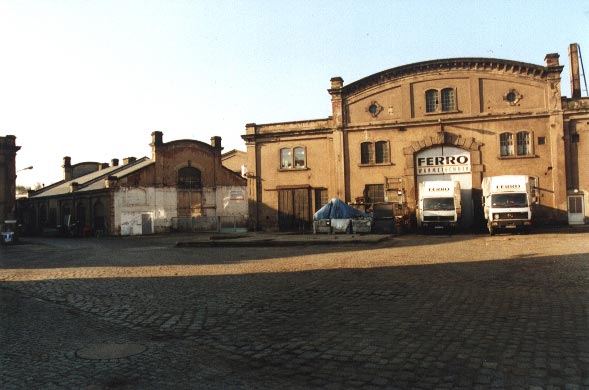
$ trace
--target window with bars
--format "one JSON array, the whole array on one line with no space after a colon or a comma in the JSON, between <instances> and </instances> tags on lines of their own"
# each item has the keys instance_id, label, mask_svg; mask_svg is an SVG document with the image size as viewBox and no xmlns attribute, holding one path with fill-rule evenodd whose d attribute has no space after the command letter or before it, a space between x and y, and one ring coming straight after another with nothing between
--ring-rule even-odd
<instances>
[{"instance_id":1,"label":"window with bars","mask_svg":"<svg viewBox=\"0 0 589 390\"><path fill-rule=\"evenodd\" d=\"M514 150L513 137L511 133L506 132L500 134L500 155L504 157L507 156L513 156L514 154Z\"/></svg>"},{"instance_id":2,"label":"window with bars","mask_svg":"<svg viewBox=\"0 0 589 390\"><path fill-rule=\"evenodd\" d=\"M454 89L450 88L444 88L446 89L442 89L441 93L442 103L442 111L454 111L455 109L455 98Z\"/></svg>"},{"instance_id":3,"label":"window with bars","mask_svg":"<svg viewBox=\"0 0 589 390\"><path fill-rule=\"evenodd\" d=\"M199 169L192 167L185 167L178 170L178 187L185 189L199 189L202 187L201 178L201 172Z\"/></svg>"},{"instance_id":4,"label":"window with bars","mask_svg":"<svg viewBox=\"0 0 589 390\"><path fill-rule=\"evenodd\" d=\"M384 184L365 184L364 196L366 203L381 203L385 201L384 190Z\"/></svg>"},{"instance_id":5,"label":"window with bars","mask_svg":"<svg viewBox=\"0 0 589 390\"><path fill-rule=\"evenodd\" d=\"M436 90L430 90L426 91L426 112L430 113L439 111L438 110L438 91Z\"/></svg>"},{"instance_id":6,"label":"window with bars","mask_svg":"<svg viewBox=\"0 0 589 390\"><path fill-rule=\"evenodd\" d=\"M375 144L375 161L377 164L382 163L387 163L390 161L389 156L389 146L387 141L377 141Z\"/></svg>"},{"instance_id":7,"label":"window with bars","mask_svg":"<svg viewBox=\"0 0 589 390\"><path fill-rule=\"evenodd\" d=\"M530 155L532 154L530 141L530 133L526 131L521 131L516 133L517 141L517 155L519 156Z\"/></svg>"},{"instance_id":8,"label":"window with bars","mask_svg":"<svg viewBox=\"0 0 589 390\"><path fill-rule=\"evenodd\" d=\"M430 89L425 92L426 106L426 113L449 112L456 111L457 107L456 102L456 93L454 88L444 88L440 90L436 89Z\"/></svg>"},{"instance_id":9,"label":"window with bars","mask_svg":"<svg viewBox=\"0 0 589 390\"><path fill-rule=\"evenodd\" d=\"M499 135L500 157L521 157L532 156L534 151L533 138L533 133L529 131L520 131L515 133L509 132L504 132Z\"/></svg>"},{"instance_id":10,"label":"window with bars","mask_svg":"<svg viewBox=\"0 0 589 390\"><path fill-rule=\"evenodd\" d=\"M362 143L361 144L361 164L370 164L372 161L372 143L370 142L364 142Z\"/></svg>"},{"instance_id":11,"label":"window with bars","mask_svg":"<svg viewBox=\"0 0 589 390\"><path fill-rule=\"evenodd\" d=\"M389 141L378 141L374 143L372 142L362 142L360 146L361 146L361 153L360 162L362 165L379 164L384 164L390 162L390 156Z\"/></svg>"}]
</instances>

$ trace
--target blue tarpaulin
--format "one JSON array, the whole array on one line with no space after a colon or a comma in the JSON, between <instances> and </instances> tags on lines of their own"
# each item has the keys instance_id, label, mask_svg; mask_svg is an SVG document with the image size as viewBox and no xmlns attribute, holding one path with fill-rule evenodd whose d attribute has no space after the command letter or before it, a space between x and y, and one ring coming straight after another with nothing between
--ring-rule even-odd
<instances>
[{"instance_id":1,"label":"blue tarpaulin","mask_svg":"<svg viewBox=\"0 0 589 390\"><path fill-rule=\"evenodd\" d=\"M313 220L334 219L345 219L361 217L370 217L371 215L356 209L348 205L344 202L337 198L333 198L313 215Z\"/></svg>"}]
</instances>

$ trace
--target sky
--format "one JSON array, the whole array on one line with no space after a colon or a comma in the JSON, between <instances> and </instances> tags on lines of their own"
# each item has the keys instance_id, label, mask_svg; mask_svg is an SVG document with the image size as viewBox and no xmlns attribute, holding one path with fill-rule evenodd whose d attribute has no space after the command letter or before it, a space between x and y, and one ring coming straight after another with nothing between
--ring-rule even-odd
<instances>
[{"instance_id":1,"label":"sky","mask_svg":"<svg viewBox=\"0 0 589 390\"><path fill-rule=\"evenodd\" d=\"M63 156L70 156L73 164L86 161L109 162L114 158L151 156L151 132L163 131L164 142L180 139L195 139L209 144L211 136L221 136L225 151L246 149L242 137L247 123L269 123L326 118L332 113L328 91L331 77L341 76L346 84L380 71L416 62L453 57L491 57L544 65L545 54L557 52L561 55L563 95L570 96L568 69L568 44L579 43L589 69L589 1L482 1L410 1L214 0L0 0L0 136L15 135L21 148L16 157L17 171L32 165L34 169L17 172L17 185L49 184L61 180Z\"/></svg>"}]
</instances>

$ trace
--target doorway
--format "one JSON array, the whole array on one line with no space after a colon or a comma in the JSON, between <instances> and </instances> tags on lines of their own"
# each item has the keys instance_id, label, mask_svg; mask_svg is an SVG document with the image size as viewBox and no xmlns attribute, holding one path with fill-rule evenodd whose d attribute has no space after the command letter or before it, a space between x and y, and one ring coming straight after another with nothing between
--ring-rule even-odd
<instances>
[{"instance_id":1,"label":"doorway","mask_svg":"<svg viewBox=\"0 0 589 390\"><path fill-rule=\"evenodd\" d=\"M568 199L568 221L569 225L573 225L584 224L584 208L583 195L569 195L567 201Z\"/></svg>"},{"instance_id":2,"label":"doorway","mask_svg":"<svg viewBox=\"0 0 589 390\"><path fill-rule=\"evenodd\" d=\"M301 189L290 189L278 190L278 197L279 231L301 231L310 230L311 225L310 192L309 188L303 188Z\"/></svg>"}]
</instances>

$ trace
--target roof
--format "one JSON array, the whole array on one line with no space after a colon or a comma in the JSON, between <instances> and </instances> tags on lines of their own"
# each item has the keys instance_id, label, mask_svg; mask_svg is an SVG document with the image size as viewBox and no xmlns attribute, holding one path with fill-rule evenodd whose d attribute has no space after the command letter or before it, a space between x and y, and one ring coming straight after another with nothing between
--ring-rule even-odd
<instances>
[{"instance_id":1,"label":"roof","mask_svg":"<svg viewBox=\"0 0 589 390\"><path fill-rule=\"evenodd\" d=\"M539 65L508 60L492 58L450 58L425 61L399 66L373 74L351 83L342 88L347 93L353 93L383 82L400 78L412 74L435 72L442 70L461 69L487 70L501 70L512 73L516 73L531 74L535 76L544 77L550 71L547 67Z\"/></svg>"},{"instance_id":2,"label":"roof","mask_svg":"<svg viewBox=\"0 0 589 390\"><path fill-rule=\"evenodd\" d=\"M37 191L29 197L33 199L41 197L56 196L70 193L70 189L73 183L77 183L78 187L75 191L82 192L100 190L106 188L105 179L111 176L118 178L123 177L138 171L154 163L154 162L146 157L144 157L132 163L121 166L112 166L96 171L87 174L68 181L60 181Z\"/></svg>"}]
</instances>

